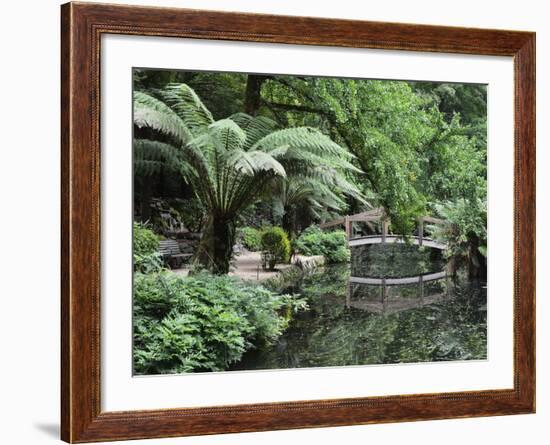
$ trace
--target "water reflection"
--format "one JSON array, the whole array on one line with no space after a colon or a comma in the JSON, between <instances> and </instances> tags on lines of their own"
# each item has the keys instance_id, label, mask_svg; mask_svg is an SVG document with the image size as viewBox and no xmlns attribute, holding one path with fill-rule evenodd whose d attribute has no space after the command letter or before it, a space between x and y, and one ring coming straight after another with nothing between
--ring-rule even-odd
<instances>
[{"instance_id":1,"label":"water reflection","mask_svg":"<svg viewBox=\"0 0 550 445\"><path fill-rule=\"evenodd\" d=\"M346 306L378 313L395 313L443 301L446 298L452 297L451 288L452 284L445 270L440 272L399 279L378 279L358 277L349 277L346 298Z\"/></svg>"},{"instance_id":2,"label":"water reflection","mask_svg":"<svg viewBox=\"0 0 550 445\"><path fill-rule=\"evenodd\" d=\"M445 262L440 253L434 254L430 249L422 250L415 246L397 245L387 246L373 245L354 249L351 265L328 267L305 277L284 291L298 293L307 298L311 310L299 314L276 344L267 345L247 353L232 369L260 369L382 364L456 360L485 359L487 353L486 330L486 291L483 282L468 281L462 273L452 278L445 273Z\"/></svg>"}]
</instances>

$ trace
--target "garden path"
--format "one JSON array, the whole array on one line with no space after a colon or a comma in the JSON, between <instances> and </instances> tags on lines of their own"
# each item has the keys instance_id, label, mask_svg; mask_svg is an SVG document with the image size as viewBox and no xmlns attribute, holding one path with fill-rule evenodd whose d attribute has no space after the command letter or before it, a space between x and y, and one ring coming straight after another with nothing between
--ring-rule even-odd
<instances>
[{"instance_id":1,"label":"garden path","mask_svg":"<svg viewBox=\"0 0 550 445\"><path fill-rule=\"evenodd\" d=\"M229 274L231 276L236 276L244 280L263 281L267 279L275 277L280 271L293 267L293 264L278 264L275 271L266 271L261 268L261 257L260 252L252 252L244 250L235 257L234 264ZM310 260L318 258L316 257L309 257L300 255L296 255L292 258L295 265L297 262L306 263ZM179 269L174 269L173 272L177 274L187 276L189 272L189 266L185 266Z\"/></svg>"}]
</instances>

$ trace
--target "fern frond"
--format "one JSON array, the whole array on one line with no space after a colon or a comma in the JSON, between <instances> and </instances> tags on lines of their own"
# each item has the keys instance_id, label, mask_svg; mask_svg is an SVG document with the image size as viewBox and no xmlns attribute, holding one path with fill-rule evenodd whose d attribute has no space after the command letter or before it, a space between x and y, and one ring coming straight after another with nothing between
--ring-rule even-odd
<instances>
[{"instance_id":1,"label":"fern frond","mask_svg":"<svg viewBox=\"0 0 550 445\"><path fill-rule=\"evenodd\" d=\"M247 150L251 149L254 144L264 137L276 130L278 126L276 122L271 119L262 116L254 117L244 113L237 113L229 117L246 132L247 136L243 149Z\"/></svg>"},{"instance_id":2,"label":"fern frond","mask_svg":"<svg viewBox=\"0 0 550 445\"><path fill-rule=\"evenodd\" d=\"M180 144L184 144L192 138L192 134L183 121L171 108L161 101L145 93L135 90L133 103L134 109L134 124L140 128L149 127L161 133L173 136Z\"/></svg>"},{"instance_id":3,"label":"fern frond","mask_svg":"<svg viewBox=\"0 0 550 445\"><path fill-rule=\"evenodd\" d=\"M247 175L253 175L262 172L270 172L278 176L284 177L286 176L286 172L283 166L275 159L265 152L259 151L255 151L233 150L227 158L227 163L233 167L239 173Z\"/></svg>"},{"instance_id":4,"label":"fern frond","mask_svg":"<svg viewBox=\"0 0 550 445\"><path fill-rule=\"evenodd\" d=\"M182 120L188 129L195 135L203 131L214 122L211 112L206 107L193 89L186 84L180 83L171 83L161 90L155 90L155 94L163 100L171 109L175 111Z\"/></svg>"},{"instance_id":5,"label":"fern frond","mask_svg":"<svg viewBox=\"0 0 550 445\"><path fill-rule=\"evenodd\" d=\"M184 163L180 151L173 146L169 144L157 141L144 139L135 139L133 143L134 163L135 174L149 176L160 173L162 167L175 171L180 170L180 164Z\"/></svg>"},{"instance_id":6,"label":"fern frond","mask_svg":"<svg viewBox=\"0 0 550 445\"><path fill-rule=\"evenodd\" d=\"M212 124L208 127L208 131L212 138L216 140L224 151L240 150L245 142L247 136L244 130L239 127L233 120L227 119L222 119Z\"/></svg>"},{"instance_id":7,"label":"fern frond","mask_svg":"<svg viewBox=\"0 0 550 445\"><path fill-rule=\"evenodd\" d=\"M333 141L327 136L315 129L308 127L294 127L275 131L259 140L252 148L255 149L269 151L279 147L288 147L292 149L306 151L321 156L325 156L340 157L347 160L353 159L353 156L345 149Z\"/></svg>"}]
</instances>

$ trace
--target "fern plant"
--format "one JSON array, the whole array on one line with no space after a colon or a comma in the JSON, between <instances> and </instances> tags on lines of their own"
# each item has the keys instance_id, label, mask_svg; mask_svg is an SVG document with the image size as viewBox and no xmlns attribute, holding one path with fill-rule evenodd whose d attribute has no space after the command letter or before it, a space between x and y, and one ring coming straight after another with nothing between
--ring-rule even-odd
<instances>
[{"instance_id":1,"label":"fern plant","mask_svg":"<svg viewBox=\"0 0 550 445\"><path fill-rule=\"evenodd\" d=\"M138 128L151 128L163 141L138 139L134 142L138 147L154 146L160 151L173 152L180 160L177 167L207 211L207 221L196 258L201 266L217 274L228 273L235 237L235 228L238 215L266 192L277 193L277 185L289 178L307 179L330 198L336 200L337 196L330 188L338 188L341 192L359 197L360 193L353 185L347 182L344 175L346 171L359 171L352 163L354 157L346 150L316 129L305 127L278 129L275 122L265 117L254 117L241 113L216 121L193 90L185 84L170 84L165 89L146 92L138 91L134 92L134 123Z\"/></svg>"}]
</instances>

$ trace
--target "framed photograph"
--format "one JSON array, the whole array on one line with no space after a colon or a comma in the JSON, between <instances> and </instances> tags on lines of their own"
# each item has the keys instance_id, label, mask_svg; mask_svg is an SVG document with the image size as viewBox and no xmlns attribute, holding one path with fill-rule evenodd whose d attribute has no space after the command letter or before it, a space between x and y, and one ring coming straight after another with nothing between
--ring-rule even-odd
<instances>
[{"instance_id":1,"label":"framed photograph","mask_svg":"<svg viewBox=\"0 0 550 445\"><path fill-rule=\"evenodd\" d=\"M524 32L68 2L62 6L62 247L62 413L61 439L72 443L436 419L533 413L535 409L535 33Z\"/></svg>"}]
</instances>

